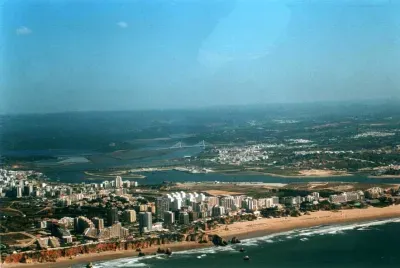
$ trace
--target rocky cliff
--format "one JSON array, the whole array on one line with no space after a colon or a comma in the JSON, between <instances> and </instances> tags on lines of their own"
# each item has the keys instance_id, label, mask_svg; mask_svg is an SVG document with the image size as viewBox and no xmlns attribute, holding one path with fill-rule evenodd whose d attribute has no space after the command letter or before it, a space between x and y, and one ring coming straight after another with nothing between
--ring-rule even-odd
<instances>
[{"instance_id":1,"label":"rocky cliff","mask_svg":"<svg viewBox=\"0 0 400 268\"><path fill-rule=\"evenodd\" d=\"M194 234L189 234L185 235L179 234L174 234L162 235L158 238L153 238L139 239L131 241L109 242L105 242L81 245L63 248L23 252L1 256L2 263L21 263L44 262L54 262L60 258L66 258L73 257L77 255L110 251L114 251L133 250L142 249L174 242L191 241L202 243L207 243L209 240L209 236L201 233Z\"/></svg>"},{"instance_id":2,"label":"rocky cliff","mask_svg":"<svg viewBox=\"0 0 400 268\"><path fill-rule=\"evenodd\" d=\"M227 246L228 244L223 238L217 235L213 235L211 240L214 245L217 246Z\"/></svg>"}]
</instances>

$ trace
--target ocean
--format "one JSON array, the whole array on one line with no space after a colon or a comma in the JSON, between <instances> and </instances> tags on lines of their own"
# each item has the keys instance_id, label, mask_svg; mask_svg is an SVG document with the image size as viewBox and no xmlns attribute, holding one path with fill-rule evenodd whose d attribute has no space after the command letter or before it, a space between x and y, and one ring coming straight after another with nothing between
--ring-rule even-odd
<instances>
[{"instance_id":1,"label":"ocean","mask_svg":"<svg viewBox=\"0 0 400 268\"><path fill-rule=\"evenodd\" d=\"M399 241L400 233L400 219L393 219L389 220L382 220L356 224L321 226L311 228L295 230L287 232L243 240L241 244L231 245L224 247L216 247L174 252L170 258L162 255L137 258L127 258L93 263L95 268L125 267L178 268L176 267L195 268L228 267L232 268L241 267L277 267L281 268L304 267L311 268L330 267L334 268L400 267ZM242 259L246 255L251 258L247 261ZM244 253L238 252L241 247L245 249ZM76 265L72 267L84 267L84 265Z\"/></svg>"}]
</instances>

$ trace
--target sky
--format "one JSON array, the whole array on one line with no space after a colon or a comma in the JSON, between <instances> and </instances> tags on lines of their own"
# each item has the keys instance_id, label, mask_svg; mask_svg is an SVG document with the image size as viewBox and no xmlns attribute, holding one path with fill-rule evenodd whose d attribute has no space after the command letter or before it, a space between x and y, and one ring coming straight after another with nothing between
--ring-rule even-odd
<instances>
[{"instance_id":1,"label":"sky","mask_svg":"<svg viewBox=\"0 0 400 268\"><path fill-rule=\"evenodd\" d=\"M400 1L370 0L281 0L132 0L128 1L82 0L0 0L0 113L38 113L71 111L194 108L221 105L239 105L273 103L386 99L400 99Z\"/></svg>"}]
</instances>

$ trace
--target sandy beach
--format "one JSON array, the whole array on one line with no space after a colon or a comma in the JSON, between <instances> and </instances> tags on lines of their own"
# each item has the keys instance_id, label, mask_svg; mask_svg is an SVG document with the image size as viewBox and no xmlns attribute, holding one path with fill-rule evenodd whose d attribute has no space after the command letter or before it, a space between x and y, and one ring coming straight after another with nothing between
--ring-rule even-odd
<instances>
[{"instance_id":1,"label":"sandy beach","mask_svg":"<svg viewBox=\"0 0 400 268\"><path fill-rule=\"evenodd\" d=\"M295 174L290 175L286 175L273 173L269 172L265 172L258 168L248 168L247 171L237 171L230 173L226 173L226 171L219 172L217 171L215 172L220 173L226 175L233 175L231 174L240 175L261 175L277 177L284 178L317 178L338 177L342 177L353 176L353 174L341 171L323 170L301 170L297 172L299 173L292 172Z\"/></svg>"},{"instance_id":2,"label":"sandy beach","mask_svg":"<svg viewBox=\"0 0 400 268\"><path fill-rule=\"evenodd\" d=\"M370 207L366 209L359 209L343 210L335 212L329 211L323 211L313 212L309 215L305 215L298 217L276 218L263 218L255 221L243 222L238 222L228 226L228 230L225 230L225 226L222 226L212 231L212 233L216 233L221 236L228 239L236 235L240 239L250 238L296 229L304 228L321 225L334 224L338 224L356 222L400 217L400 205L381 208Z\"/></svg>"},{"instance_id":3,"label":"sandy beach","mask_svg":"<svg viewBox=\"0 0 400 268\"><path fill-rule=\"evenodd\" d=\"M263 218L255 221L239 222L229 225L227 230L225 230L225 225L208 232L211 234L217 234L228 240L235 236L241 239L252 238L285 231L316 226L332 224L342 224L347 223L368 221L373 220L395 218L400 217L400 205L383 208L374 208L345 210L333 212L331 211L323 211L313 212L309 215L305 215L298 217L276 218ZM60 259L55 263L14 264L3 264L2 268L11 267L68 267L75 264L81 263L85 264L89 262L101 261L136 256L139 254L135 251L113 251L111 252L104 252L96 254L90 254L78 256L73 259ZM201 244L194 242L184 242L164 245L161 248L171 248L172 251L179 251L198 248L209 247L213 245L211 243L205 244ZM158 247L147 248L142 251L148 254L155 253Z\"/></svg>"},{"instance_id":4,"label":"sandy beach","mask_svg":"<svg viewBox=\"0 0 400 268\"><path fill-rule=\"evenodd\" d=\"M346 172L340 171L326 170L313 169L309 170L300 170L299 172L300 176L311 177L318 177L335 176L347 176L351 175Z\"/></svg>"}]
</instances>

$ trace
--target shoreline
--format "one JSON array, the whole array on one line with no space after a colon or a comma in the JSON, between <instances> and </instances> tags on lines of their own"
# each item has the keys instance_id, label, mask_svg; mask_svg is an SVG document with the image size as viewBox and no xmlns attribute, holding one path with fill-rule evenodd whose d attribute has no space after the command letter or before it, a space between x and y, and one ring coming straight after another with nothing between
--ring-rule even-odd
<instances>
[{"instance_id":1,"label":"shoreline","mask_svg":"<svg viewBox=\"0 0 400 268\"><path fill-rule=\"evenodd\" d=\"M97 174L86 171L84 171L84 174L89 176L93 176L97 178L91 178L94 180L104 180L104 178L114 178L121 175L128 179L145 179L146 177L146 176L138 174L134 174L126 175L122 174L116 175L118 174L112 175L105 175Z\"/></svg>"},{"instance_id":2,"label":"shoreline","mask_svg":"<svg viewBox=\"0 0 400 268\"><path fill-rule=\"evenodd\" d=\"M377 220L391 219L400 217L400 205L381 208L370 207L365 209L355 209L343 210L335 212L331 211L323 211L311 212L310 215L305 215L298 217L276 218L264 218L252 221L238 222L228 225L228 230L225 230L225 225L219 227L207 232L209 234L216 234L227 240L235 236L240 240L261 237L272 234L280 233L288 231L324 225L335 225L367 222ZM116 251L104 252L93 254L87 254L76 257L72 259L66 258L60 258L56 263L33 263L29 264L21 263L3 264L2 268L13 267L67 267L78 264L85 264L92 262L104 261L123 258L135 257L139 254L134 250L127 250L125 251ZM175 243L165 244L144 249L141 251L147 254L155 253L159 247L164 248L170 248L174 252L200 248L213 247L213 243L202 244L195 242L177 242Z\"/></svg>"},{"instance_id":3,"label":"shoreline","mask_svg":"<svg viewBox=\"0 0 400 268\"><path fill-rule=\"evenodd\" d=\"M369 175L371 176L368 176L368 178L381 179L396 179L400 178L400 175L375 175L377 176L373 175Z\"/></svg>"},{"instance_id":4,"label":"shoreline","mask_svg":"<svg viewBox=\"0 0 400 268\"><path fill-rule=\"evenodd\" d=\"M97 253L93 253L81 255L73 258L74 259L65 258L61 258L54 262L48 262L40 263L36 262L32 263L18 263L2 264L1 268L31 268L35 267L50 268L67 268L73 265L81 265L83 266L91 262L108 261L119 259L128 258L138 258L138 252L135 250L124 250L122 251L108 251ZM202 244L195 242L178 242L174 243L166 244L154 246L140 250L148 256L152 256L156 252L159 247L164 249L169 248L174 252L183 251L190 249L195 249L211 247L214 246L210 243ZM161 256L166 254L160 254Z\"/></svg>"},{"instance_id":5,"label":"shoreline","mask_svg":"<svg viewBox=\"0 0 400 268\"><path fill-rule=\"evenodd\" d=\"M265 172L251 171L245 172L247 171L242 171L229 173L223 172L215 171L215 173L219 173L226 176L234 175L255 176L259 175L263 176L267 176L283 178L294 178L299 179L316 178L320 178L341 177L347 177L354 176L354 174L345 173L341 174L331 174L311 175L300 175L302 174L296 175L283 175L272 173Z\"/></svg>"},{"instance_id":6,"label":"shoreline","mask_svg":"<svg viewBox=\"0 0 400 268\"><path fill-rule=\"evenodd\" d=\"M300 179L307 178L319 178L342 177L349 177L357 174L352 173L317 170L308 174L308 170L302 170L297 174L288 175L272 173L270 172L258 171L257 169L237 170L224 170L212 169L212 172L192 172L189 170L176 170L181 166L170 166L168 167L160 167L150 168L152 169L147 171L145 167L144 170L138 169L129 169L132 173L128 175L133 177L138 176L138 178L146 178L146 176L136 173L157 172L174 171L186 173L190 175L195 174L206 174L211 173L220 174L226 176L238 175L249 176L269 176L283 178L296 178ZM100 177L111 177L114 175L101 175L95 174L85 171L84 174L88 175ZM119 175L123 175L122 173ZM303 172L304 174L300 173Z\"/></svg>"},{"instance_id":7,"label":"shoreline","mask_svg":"<svg viewBox=\"0 0 400 268\"><path fill-rule=\"evenodd\" d=\"M359 223L380 220L400 218L400 205L393 205L391 206L382 208L370 207L363 209L354 209L334 211L323 211L311 212L310 215L304 215L297 217L275 218L263 218L258 220L245 222L238 222L228 226L228 230L225 230L224 226L219 227L211 232L219 235L225 239L229 239L235 236L239 239L246 239L265 236L272 234L324 225L339 225L353 223Z\"/></svg>"}]
</instances>

